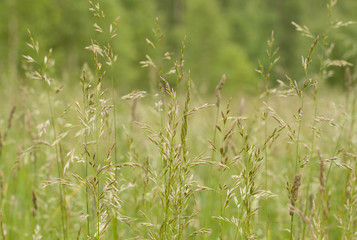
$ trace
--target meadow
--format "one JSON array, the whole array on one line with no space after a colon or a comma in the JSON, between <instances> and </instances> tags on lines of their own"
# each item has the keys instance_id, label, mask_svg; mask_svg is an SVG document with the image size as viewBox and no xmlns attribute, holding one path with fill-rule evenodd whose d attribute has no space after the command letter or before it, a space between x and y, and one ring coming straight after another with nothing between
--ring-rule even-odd
<instances>
[{"instance_id":1,"label":"meadow","mask_svg":"<svg viewBox=\"0 0 357 240\"><path fill-rule=\"evenodd\" d=\"M223 72L214 89L215 95L203 94L185 64L186 39L182 39L181 47L173 54L167 52L141 61L137 71L148 71L149 90L138 89L124 94L114 83L126 79L115 79L115 63L121 59L111 46L117 37L119 18L107 20L99 4L90 2L95 31L102 36L99 41L94 39L84 48L93 57L69 83L57 78L52 49L43 49L35 36L28 30L27 46L29 54L23 56L23 76L2 85L0 92L3 97L0 112L0 238L4 240L21 239L97 239L315 239L357 239L357 171L356 134L356 92L357 70L355 65L343 59L334 59L332 54L334 46L329 37L337 29L354 26L354 22L331 21L325 32L315 35L306 27L293 22L292 26L302 35L309 46L301 62L302 79L295 79L296 73L284 73L280 80L273 71L279 67L279 49L273 32L268 40L261 41L266 47L266 58L257 62L256 77L261 82L249 93L239 89L225 91L228 81L235 81ZM160 47L162 35L158 22L153 28L153 34L145 39L147 44L154 51ZM326 82L337 72L343 72L345 88L334 88ZM334 1L329 1L328 10L332 11Z\"/></svg>"}]
</instances>

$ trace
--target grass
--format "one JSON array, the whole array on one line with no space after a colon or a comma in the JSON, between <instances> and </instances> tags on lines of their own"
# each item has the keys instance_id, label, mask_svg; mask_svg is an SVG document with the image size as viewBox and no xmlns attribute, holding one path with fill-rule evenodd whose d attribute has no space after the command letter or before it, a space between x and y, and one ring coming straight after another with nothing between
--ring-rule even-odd
<instances>
[{"instance_id":1,"label":"grass","mask_svg":"<svg viewBox=\"0 0 357 240\"><path fill-rule=\"evenodd\" d=\"M135 91L128 94L119 94L120 90L115 88L115 64L117 57L109 44L115 40L118 17L109 26L99 4L90 2L95 21L95 30L107 37L104 43L92 40L86 49L93 54L93 62L83 67L82 75L70 86L62 86L60 79L54 79L52 52L43 55L39 44L29 31L29 46L35 55L24 56L26 79L12 87L23 99L17 100L4 90L3 95L12 100L2 106L0 118L0 239L230 239L355 239L357 234L356 207L357 191L355 135L357 69L346 61L330 59L330 43L326 35L333 34L334 25L322 36L312 34L307 27L292 23L312 43L307 56L303 57L302 69L305 73L305 79L295 80L292 73L286 75L286 79L277 81L273 77L274 68L278 65L278 48L274 46L274 34L268 42L266 60L259 64L258 72L263 80L260 94L229 98L224 95L224 82L230 80L224 74L216 89L216 98L201 96L184 64L185 40L177 57L157 51L154 59L148 56L141 66L150 68L151 92ZM346 70L347 97L341 97L341 92L326 85L327 71L340 66ZM145 39L152 49L158 49L162 36L157 21L153 40ZM312 58L321 65L315 68L311 64Z\"/></svg>"}]
</instances>

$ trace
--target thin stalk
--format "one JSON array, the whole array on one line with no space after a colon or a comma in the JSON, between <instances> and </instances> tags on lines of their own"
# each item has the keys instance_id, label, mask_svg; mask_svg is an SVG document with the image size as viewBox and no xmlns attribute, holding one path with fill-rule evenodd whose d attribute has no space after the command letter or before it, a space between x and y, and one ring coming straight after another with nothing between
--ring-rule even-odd
<instances>
[{"instance_id":1,"label":"thin stalk","mask_svg":"<svg viewBox=\"0 0 357 240\"><path fill-rule=\"evenodd\" d=\"M69 239L68 232L67 224L66 207L66 202L64 198L64 191L63 187L60 183L59 186L60 195L61 211L61 215L62 215L61 219L63 235L64 239ZM57 133L55 125L55 121L54 117L52 101L50 95L50 91L49 86L45 81L47 96L50 113L51 123L55 141L57 138ZM59 150L57 145L57 143L55 147L56 155L56 162L59 180L63 178L63 175L61 173L62 165L63 165L59 155Z\"/></svg>"},{"instance_id":2,"label":"thin stalk","mask_svg":"<svg viewBox=\"0 0 357 240\"><path fill-rule=\"evenodd\" d=\"M251 215L250 206L250 201L249 203L250 194L248 189L250 188L249 185L249 177L251 166L250 161L250 157L248 151L248 144L246 136L247 136L243 129L242 133L243 137L244 154L243 152L244 164L244 184L247 192L246 195L243 200L244 205L246 213L246 215L244 221L245 228L244 231L244 239L249 239L250 235L250 213Z\"/></svg>"},{"instance_id":3,"label":"thin stalk","mask_svg":"<svg viewBox=\"0 0 357 240\"><path fill-rule=\"evenodd\" d=\"M171 186L173 178L172 177L172 169L175 158L175 153L174 140L175 136L174 134L174 130L176 127L176 101L176 97L175 92L171 92L174 90L168 89L171 87L167 84L166 88L169 93L169 94L171 98L171 104L170 108L168 112L169 114L168 118L170 128L172 128L172 133L167 132L167 136L170 142L169 143L170 154L169 158L169 162L164 161L164 167L163 171L166 172L166 168L168 168L168 174L166 173L163 175L164 179L165 188L164 199L164 213L165 211L163 226L163 233L161 230L161 239L167 239L167 235L168 231L167 228L170 223L169 219L170 219L169 212L170 214L170 202Z\"/></svg>"},{"instance_id":4,"label":"thin stalk","mask_svg":"<svg viewBox=\"0 0 357 240\"><path fill-rule=\"evenodd\" d=\"M296 151L295 156L296 154L295 163L295 168L294 175L296 175L298 171L299 153L300 138L302 123L303 106L304 102L304 97L302 94L301 98L300 107L301 116L299 116L299 121L297 137L296 144Z\"/></svg>"},{"instance_id":5,"label":"thin stalk","mask_svg":"<svg viewBox=\"0 0 357 240\"><path fill-rule=\"evenodd\" d=\"M172 169L173 166L172 165L174 161L175 157L174 151L175 153L174 142L174 135L172 135L170 142L170 161L172 161L168 164L170 164L169 171L169 178L167 184L167 189L168 191L166 196L168 205L166 210L166 214L165 225L167 228L167 224L170 224L168 215L170 206L170 200L169 200L171 192L170 189L171 189ZM175 128L176 116L175 112L174 114L172 123L172 127ZM172 103L175 104L177 103Z\"/></svg>"},{"instance_id":6,"label":"thin stalk","mask_svg":"<svg viewBox=\"0 0 357 240\"><path fill-rule=\"evenodd\" d=\"M264 187L267 192L268 190L268 144L264 149L264 158L265 162L264 163L265 167L264 171L265 185ZM268 238L269 226L269 220L268 222L269 217L268 208L268 203L266 199L264 202L264 209L266 225L266 235ZM268 116L268 112L266 108L266 111L264 121L264 140L265 142L268 137L268 122L267 120ZM269 103L269 99L268 80L267 78L265 82L266 90L266 99L265 99L267 106Z\"/></svg>"},{"instance_id":7,"label":"thin stalk","mask_svg":"<svg viewBox=\"0 0 357 240\"><path fill-rule=\"evenodd\" d=\"M88 155L89 154L85 153L85 175L86 187L85 191L86 199L86 209L87 215L88 215L86 220L87 224L87 236L90 236L90 220L89 215L90 217L89 208L89 197L88 188L89 190L88 183L88 163L89 165L88 159ZM85 110L86 112L87 103L86 99L85 82L83 78L82 85L83 101L84 107L83 112L84 110L84 115L86 115ZM84 133L84 146L86 149L87 141L87 129Z\"/></svg>"},{"instance_id":8,"label":"thin stalk","mask_svg":"<svg viewBox=\"0 0 357 240\"><path fill-rule=\"evenodd\" d=\"M99 163L99 134L100 126L101 122L99 121L101 116L101 108L99 98L99 91L98 87L100 83L98 77L98 81L96 89L96 129L95 134L96 140L96 144L95 161L97 165L101 165ZM100 176L98 175L95 177L97 178L95 183L97 186L97 200L96 205L97 223L97 239L100 240L100 202L99 198L100 194ZM99 74L98 72L97 75Z\"/></svg>"},{"instance_id":9,"label":"thin stalk","mask_svg":"<svg viewBox=\"0 0 357 240\"><path fill-rule=\"evenodd\" d=\"M161 82L159 90L159 98L162 102L163 103L162 106L163 108L161 112L160 113L160 129L165 129L164 125L166 113L165 105L166 107L165 91L165 86ZM162 149L160 152L160 158L162 161L162 170L164 173L167 166L166 160L165 162L164 160L164 154ZM163 178L165 185L166 183L167 178L166 174L163 174L162 178ZM163 134L161 131L160 136L161 145L162 147L163 141L163 136L161 136ZM158 208L157 216L159 216L163 213L160 210L160 208ZM162 233L160 228L160 238L163 239L164 239ZM162 201L163 207L167 206L165 204L167 203L163 202ZM165 195L166 193L166 188L165 190Z\"/></svg>"},{"instance_id":10,"label":"thin stalk","mask_svg":"<svg viewBox=\"0 0 357 240\"><path fill-rule=\"evenodd\" d=\"M223 217L223 200L224 202L223 197L223 195L224 191L223 193L222 178L222 170L220 170L219 173L220 173L219 177L219 181L220 191L221 189L220 194L220 216ZM223 230L222 221L219 222L220 232L220 240L224 239L223 238Z\"/></svg>"},{"instance_id":11,"label":"thin stalk","mask_svg":"<svg viewBox=\"0 0 357 240\"><path fill-rule=\"evenodd\" d=\"M87 217L87 235L90 236L90 220L89 215L90 217L89 208L89 202L88 183L87 178L88 180L88 157L86 153L85 160L85 173L86 189L86 211L88 216ZM85 142L87 142L87 137L85 134Z\"/></svg>"},{"instance_id":12,"label":"thin stalk","mask_svg":"<svg viewBox=\"0 0 357 240\"><path fill-rule=\"evenodd\" d=\"M237 240L238 238L239 228L240 227L236 226L235 235L234 239Z\"/></svg>"},{"instance_id":13,"label":"thin stalk","mask_svg":"<svg viewBox=\"0 0 357 240\"><path fill-rule=\"evenodd\" d=\"M310 162L311 162L314 156L313 151L314 153L315 143L315 130L316 122L315 120L317 116L318 106L318 92L316 88L316 90L314 102L314 117L312 127L312 134L311 145L310 158ZM305 201L306 199L305 206L305 214L306 216L309 208L309 197L310 185L312 177L312 168L313 167L309 166L308 176L307 185L305 193ZM305 235L306 229L307 224L303 220L303 234L302 238L303 240L305 239Z\"/></svg>"},{"instance_id":14,"label":"thin stalk","mask_svg":"<svg viewBox=\"0 0 357 240\"><path fill-rule=\"evenodd\" d=\"M316 82L314 88L315 86L314 99L314 117L312 125L312 138L311 143L310 158L310 162L311 162L314 156L315 140L315 130L316 122L315 120L317 116L318 110L319 91L318 86L318 82ZM325 48L326 39L325 37L321 38L323 39L321 50L320 64L319 73L319 80L322 81L323 79L323 71L325 67L324 65L325 53L326 49ZM309 167L308 178L306 190L305 195L306 202L305 205L305 214L306 216L308 211L309 205L309 196L310 186L312 175L312 169L310 165ZM303 221L303 233L302 240L306 239L305 238L306 227L307 225L305 221ZM305 72L306 78L308 75L308 69L306 69ZM315 39L316 44L317 44L318 37L316 41Z\"/></svg>"},{"instance_id":15,"label":"thin stalk","mask_svg":"<svg viewBox=\"0 0 357 240\"><path fill-rule=\"evenodd\" d=\"M220 106L218 105L217 107L215 121L216 126L218 123L219 114ZM213 140L213 144L217 143L216 142L217 129L218 128L214 127ZM213 153L216 153L212 150L211 156L211 160L214 161L215 159L215 154ZM211 169L210 173L212 173L212 166ZM209 179L212 181L212 178Z\"/></svg>"},{"instance_id":16,"label":"thin stalk","mask_svg":"<svg viewBox=\"0 0 357 240\"><path fill-rule=\"evenodd\" d=\"M184 110L183 115L183 120L181 132L182 154L182 158L183 162L180 169L181 170L180 177L180 200L182 203L186 202L184 198L185 198L185 178L186 174L189 170L188 169L187 159L188 151L187 143L188 123L188 117L190 98L190 74L188 77L186 97ZM178 239L181 239L184 234L184 230L185 224L184 214L185 204L180 204L179 221L180 221L180 230ZM180 217L181 214L182 217Z\"/></svg>"},{"instance_id":17,"label":"thin stalk","mask_svg":"<svg viewBox=\"0 0 357 240\"><path fill-rule=\"evenodd\" d=\"M209 205L207 202L206 207L206 213L209 213L209 216L204 218L205 224L203 225L207 226L207 222L210 217L212 214L213 208L209 206L213 206L214 200L215 199L214 197L215 195L213 191L210 191L209 195L210 203ZM216 142L217 134L217 130L216 126L214 126L213 139L213 143L215 146ZM215 120L215 124L217 125L219 116L220 106L218 105L217 107ZM215 162L215 153L213 149L212 148L211 157L211 161L214 162ZM211 177L209 179L209 185L207 186L211 187L215 178ZM210 166L210 175L208 176L212 176L213 172L213 166ZM216 185L214 189L216 189L217 186ZM206 235L205 238L206 240Z\"/></svg>"},{"instance_id":18,"label":"thin stalk","mask_svg":"<svg viewBox=\"0 0 357 240\"><path fill-rule=\"evenodd\" d=\"M113 64L115 63L112 63L111 66L111 76L112 88L113 108L113 118L114 124L113 122L114 132L114 161L116 167L119 164L117 158L117 130L116 111L116 100L114 84L114 71ZM118 217L114 216L113 223L113 235L114 239L118 239L117 226L118 225L117 218ZM115 179L117 183L117 188L119 188L118 184L119 174L118 170L119 169L115 168Z\"/></svg>"},{"instance_id":19,"label":"thin stalk","mask_svg":"<svg viewBox=\"0 0 357 240\"><path fill-rule=\"evenodd\" d=\"M294 214L291 215L290 230L290 238L288 239L293 240L293 229L294 231L293 226L294 218Z\"/></svg>"},{"instance_id":20,"label":"thin stalk","mask_svg":"<svg viewBox=\"0 0 357 240\"><path fill-rule=\"evenodd\" d=\"M301 91L300 102L300 108L298 118L299 123L298 128L296 143L295 156L296 154L295 161L295 165L294 176L296 175L298 171L299 155L300 136L302 124L303 116L302 118L303 110L304 96L302 92ZM294 223L294 212L291 216L290 233L290 238L291 240L293 239L294 231L293 233L294 227L293 229Z\"/></svg>"},{"instance_id":21,"label":"thin stalk","mask_svg":"<svg viewBox=\"0 0 357 240\"><path fill-rule=\"evenodd\" d=\"M264 80L265 92L265 101L268 106L270 93L269 90L269 83L271 76L271 72L275 64L279 61L279 57L277 55L279 48L274 49L273 47L275 41L274 36L274 32L271 32L271 38L267 42L268 47L266 51L269 64L266 68L259 62L260 69L259 71ZM265 182L264 187L267 192L268 190L268 156L269 158L268 150L268 146L264 146L264 174ZM269 231L268 200L263 201L263 210L265 215L266 227L265 231L267 238ZM266 107L264 122L264 141L268 138L268 107Z\"/></svg>"},{"instance_id":22,"label":"thin stalk","mask_svg":"<svg viewBox=\"0 0 357 240\"><path fill-rule=\"evenodd\" d=\"M165 208L164 225L162 234L161 239L166 239L167 235L167 229L169 222L169 217L170 199L169 201L170 195L170 191L169 191L171 186L170 182L172 169L171 168L171 167L172 162L169 166L168 164L169 172L168 176L167 177L165 173L165 200L164 198L165 204L164 203ZM172 152L172 148L170 151Z\"/></svg>"}]
</instances>

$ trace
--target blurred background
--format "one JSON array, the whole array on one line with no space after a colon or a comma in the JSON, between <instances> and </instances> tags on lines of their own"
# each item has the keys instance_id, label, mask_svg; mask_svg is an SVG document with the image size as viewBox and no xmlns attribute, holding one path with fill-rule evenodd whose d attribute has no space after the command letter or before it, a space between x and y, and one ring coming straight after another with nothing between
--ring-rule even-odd
<instances>
[{"instance_id":1,"label":"blurred background","mask_svg":"<svg viewBox=\"0 0 357 240\"><path fill-rule=\"evenodd\" d=\"M274 70L275 79L284 78L286 73L298 80L305 75L301 65L301 56L307 56L313 40L302 36L290 22L294 21L302 26L307 25L314 36L327 34L331 21L357 21L357 0L346 0L338 2L331 13L325 6L332 1L288 0L120 0L101 0L99 2L106 15L106 21L111 22L119 15L118 36L111 43L118 57L114 70L116 87L125 91L136 89L150 89L151 69L142 69L139 62L145 60L147 53L154 60L158 61L167 52L173 53L172 59L179 59L182 41L186 36L184 57L186 70L190 69L192 78L202 93L212 93L223 72L227 75L227 89L233 93L240 89L252 93L260 83L262 78L255 71L258 66L258 59L264 63L266 43L274 30L275 44L280 48L279 53L280 57L279 64ZM103 36L94 31L93 24L97 21L89 10L90 6L88 0L0 0L0 73L2 86L15 79L22 79L24 74L22 68L23 60L21 56L28 53L30 49L25 45L28 40L27 28L31 30L32 34L39 42L42 52L52 48L56 64L55 76L68 84L77 82L84 63L92 64L92 54L84 48L94 39L105 41ZM329 35L329 42L335 43L331 56L335 59L344 59L354 64L357 56L357 25L353 25L338 29ZM327 80L330 85L344 87L344 70L336 69L334 74ZM162 39L155 49L151 48L146 39L155 43Z\"/></svg>"}]
</instances>

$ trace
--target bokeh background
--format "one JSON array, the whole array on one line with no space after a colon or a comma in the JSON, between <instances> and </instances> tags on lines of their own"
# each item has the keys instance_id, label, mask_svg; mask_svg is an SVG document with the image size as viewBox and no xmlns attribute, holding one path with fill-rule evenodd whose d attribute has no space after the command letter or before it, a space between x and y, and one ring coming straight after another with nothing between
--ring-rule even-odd
<instances>
[{"instance_id":1,"label":"bokeh background","mask_svg":"<svg viewBox=\"0 0 357 240\"><path fill-rule=\"evenodd\" d=\"M140 69L139 62L145 60L147 54L154 58L169 52L178 58L182 41L186 37L185 59L186 69L190 69L192 78L202 93L212 93L222 74L226 74L228 80L226 90L233 94L238 89L252 93L261 80L255 70L258 66L258 60L265 59L266 42L273 31L280 55L279 66L274 69L275 79L284 78L285 74L291 75L297 80L304 75L301 65L301 56L306 56L313 41L302 36L291 23L293 21L301 25L306 25L315 36L325 34L331 22L337 19L344 21L357 21L357 1L351 0L339 1L333 9L333 13L327 12L326 5L331 1L291 0L282 1L278 0L105 0L99 1L108 21L112 21L115 17L120 16L118 27L118 37L111 43L118 57L118 61L115 66L115 80L117 87L125 92L135 89L150 89L150 69ZM22 65L23 61L21 56L30 50L25 44L28 40L27 29L30 29L35 38L39 40L41 50L53 48L56 65L56 77L65 82L76 82L84 63L93 61L90 52L84 49L90 44L90 39L99 39L104 36L95 32L93 26L95 20L89 9L90 5L87 0L34 0L0 0L0 67L1 85L6 84L14 79L21 79L23 75ZM357 27L354 25L334 31L329 40L335 44L332 54L333 59L343 59L355 64L357 53ZM155 41L152 29L157 30L156 17L160 27L160 33L163 37L159 48L153 50L147 43L146 38ZM343 69L336 69L335 74L327 81L333 86L343 87Z\"/></svg>"}]
</instances>

